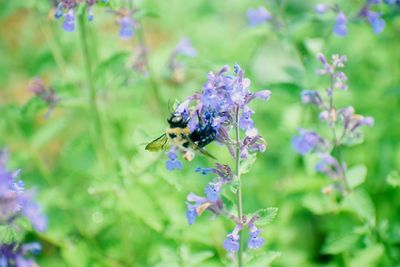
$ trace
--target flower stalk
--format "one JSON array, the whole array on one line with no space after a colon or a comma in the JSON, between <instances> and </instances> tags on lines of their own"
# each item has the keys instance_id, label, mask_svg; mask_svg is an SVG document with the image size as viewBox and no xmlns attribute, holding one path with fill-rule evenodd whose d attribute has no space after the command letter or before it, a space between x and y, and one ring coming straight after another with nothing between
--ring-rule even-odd
<instances>
[{"instance_id":1,"label":"flower stalk","mask_svg":"<svg viewBox=\"0 0 400 267\"><path fill-rule=\"evenodd\" d=\"M94 133L98 134L93 134L95 141L94 147L100 147L100 151L96 149L99 159L102 163L104 169L108 169L108 163L106 155L106 145L100 115L99 109L97 103L97 96L93 73L93 67L90 55L89 48L88 36L86 26L86 18L83 12L79 16L79 34L85 71L85 77L87 85L89 96L89 105L94 127Z\"/></svg>"},{"instance_id":2,"label":"flower stalk","mask_svg":"<svg viewBox=\"0 0 400 267\"><path fill-rule=\"evenodd\" d=\"M240 149L241 143L240 136L239 117L240 109L239 105L238 105L235 112L235 135L236 139L235 145L236 143L235 164L236 177L238 184L236 193L237 199L237 214L241 225L243 222L243 218L242 195L241 181L240 160ZM239 250L237 254L238 263L238 267L242 267L243 265L243 260L242 253L243 249L242 242L242 235L240 231L239 236L240 236L239 241Z\"/></svg>"}]
</instances>

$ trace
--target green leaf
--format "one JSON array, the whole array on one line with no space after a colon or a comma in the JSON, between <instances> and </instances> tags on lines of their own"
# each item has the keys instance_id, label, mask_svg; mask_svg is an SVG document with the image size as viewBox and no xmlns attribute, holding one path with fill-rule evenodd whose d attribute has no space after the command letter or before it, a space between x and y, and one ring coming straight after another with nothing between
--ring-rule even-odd
<instances>
[{"instance_id":1,"label":"green leaf","mask_svg":"<svg viewBox=\"0 0 400 267\"><path fill-rule=\"evenodd\" d=\"M375 208L373 203L370 197L367 193L366 191L358 189L358 190L352 192L346 196L345 197L342 203L342 208L349 211L353 212L357 215L362 219L366 221L372 225L375 225Z\"/></svg>"},{"instance_id":2,"label":"green leaf","mask_svg":"<svg viewBox=\"0 0 400 267\"><path fill-rule=\"evenodd\" d=\"M398 171L393 171L390 173L389 174L386 179L386 182L393 187L400 187L400 175Z\"/></svg>"},{"instance_id":3,"label":"green leaf","mask_svg":"<svg viewBox=\"0 0 400 267\"><path fill-rule=\"evenodd\" d=\"M354 233L345 233L337 234L339 233L331 234L330 234L324 244L322 249L322 253L327 254L334 254L332 255L338 254L350 249L356 244L360 237L360 236Z\"/></svg>"},{"instance_id":4,"label":"green leaf","mask_svg":"<svg viewBox=\"0 0 400 267\"><path fill-rule=\"evenodd\" d=\"M248 173L250 170L250 168L254 162L255 162L257 157L255 153L253 154L249 154L246 160L241 161L240 169L240 173L243 174Z\"/></svg>"},{"instance_id":5,"label":"green leaf","mask_svg":"<svg viewBox=\"0 0 400 267\"><path fill-rule=\"evenodd\" d=\"M38 97L32 97L28 102L27 101L23 107L22 105L21 112L22 116L25 118L30 118L34 116L39 112L46 108L46 105L44 101Z\"/></svg>"},{"instance_id":6,"label":"green leaf","mask_svg":"<svg viewBox=\"0 0 400 267\"><path fill-rule=\"evenodd\" d=\"M321 194L308 194L303 198L302 202L303 206L315 214L320 215L326 214L336 210L337 208L334 204L334 202L326 196L325 196Z\"/></svg>"},{"instance_id":7,"label":"green leaf","mask_svg":"<svg viewBox=\"0 0 400 267\"><path fill-rule=\"evenodd\" d=\"M258 210L253 214L259 216L259 218L256 222L257 225L265 225L269 224L274 220L277 215L278 211L278 208L274 207L269 207L267 208Z\"/></svg>"},{"instance_id":8,"label":"green leaf","mask_svg":"<svg viewBox=\"0 0 400 267\"><path fill-rule=\"evenodd\" d=\"M186 246L181 246L180 251L181 257L184 264L184 266L191 267L201 266L201 263L214 256L214 252L210 251L205 251L196 253L192 253L188 247Z\"/></svg>"},{"instance_id":9,"label":"green leaf","mask_svg":"<svg viewBox=\"0 0 400 267\"><path fill-rule=\"evenodd\" d=\"M367 267L376 267L379 260L383 255L385 251L383 245L379 244L375 244L355 254L355 255L350 261L349 267L360 267L358 266Z\"/></svg>"},{"instance_id":10,"label":"green leaf","mask_svg":"<svg viewBox=\"0 0 400 267\"><path fill-rule=\"evenodd\" d=\"M354 188L360 185L365 181L367 173L367 169L365 165L356 165L347 170L346 175L347 181L350 187L353 188Z\"/></svg>"},{"instance_id":11,"label":"green leaf","mask_svg":"<svg viewBox=\"0 0 400 267\"><path fill-rule=\"evenodd\" d=\"M273 261L274 261L281 256L281 253L276 251L270 251L256 256L251 259L246 266L255 267L266 267L271 265Z\"/></svg>"},{"instance_id":12,"label":"green leaf","mask_svg":"<svg viewBox=\"0 0 400 267\"><path fill-rule=\"evenodd\" d=\"M64 246L61 253L63 258L69 266L88 266L89 260L88 258L89 252L87 245L83 242L77 243L67 242Z\"/></svg>"}]
</instances>

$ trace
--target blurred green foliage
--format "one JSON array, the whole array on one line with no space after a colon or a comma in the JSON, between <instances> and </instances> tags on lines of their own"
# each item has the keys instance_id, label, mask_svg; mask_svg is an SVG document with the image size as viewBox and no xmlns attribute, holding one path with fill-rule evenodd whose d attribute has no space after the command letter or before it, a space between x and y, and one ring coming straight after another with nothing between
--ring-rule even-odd
<instances>
[{"instance_id":1,"label":"blurred green foliage","mask_svg":"<svg viewBox=\"0 0 400 267\"><path fill-rule=\"evenodd\" d=\"M37 260L41 266L169 266L229 266L222 244L223 238L232 226L222 219L212 220L209 214L201 217L195 225L188 226L185 217L185 197L190 192L200 192L208 180L194 172L195 167L212 165L208 159L198 157L191 163L185 162L183 171L169 173L165 168L165 155L144 151L144 145L165 130L169 100L181 99L201 89L208 71L239 62L251 80L253 90L271 89L273 98L267 103L255 103L255 120L260 132L269 141L267 152L259 156L249 173L244 175L244 211L251 211L267 207L279 207L278 219L264 228L266 246L260 251L252 252L253 262L249 266L266 266L274 259L273 266L396 266L400 260L400 196L399 192L400 134L400 15L386 18L386 28L382 34L375 36L369 27L361 22L350 24L349 37L339 38L331 35L334 17L320 18L313 11L316 1L287 1L279 8L269 1L267 8L287 25L280 29L269 26L247 28L245 14L247 8L265 5L267 1L153 0L134 1L140 9L151 16L141 17L141 31L148 47L150 74L145 76L132 70L132 60L138 52L139 33L130 41L120 41L114 17L102 8L95 8L95 22L88 24L90 56L94 63L95 85L103 133L94 129L78 32L64 33L59 23L52 19L50 1L0 1L0 115L0 147L7 146L11 153L11 167L23 169L23 180L29 185L38 189L39 202L43 205L49 219L49 230L41 235L29 234L26 239L39 239L44 248ZM300 104L299 94L302 89L323 89L326 84L314 72L320 66L314 56L321 51L328 55L334 53L347 54L348 62L345 71L349 78L349 91L340 93L337 101L342 106L353 105L358 113L374 116L375 127L365 130L365 143L343 150L348 166L359 166L354 172L362 184L338 206L319 190L330 182L313 171L312 158L301 158L291 148L290 141L299 126L316 124L317 111ZM177 42L184 36L189 37L198 51L197 58L183 60L186 65L184 79L180 82L172 81L167 69L168 59ZM48 119L44 119L46 107L27 90L29 79L40 76L63 99ZM217 145L210 145L210 151L218 156L222 163L230 158ZM343 2L348 12L356 12L363 1ZM104 137L105 146L99 146L95 141L101 133Z\"/></svg>"}]
</instances>

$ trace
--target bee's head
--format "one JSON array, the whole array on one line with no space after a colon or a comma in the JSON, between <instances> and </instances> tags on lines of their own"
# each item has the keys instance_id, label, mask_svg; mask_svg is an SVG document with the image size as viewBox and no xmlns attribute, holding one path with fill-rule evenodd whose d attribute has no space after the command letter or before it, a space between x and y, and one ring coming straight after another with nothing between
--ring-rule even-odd
<instances>
[{"instance_id":1,"label":"bee's head","mask_svg":"<svg viewBox=\"0 0 400 267\"><path fill-rule=\"evenodd\" d=\"M171 128L175 128L180 127L178 128L183 128L187 126L187 120L183 118L182 114L180 113L174 112L174 114L173 112L168 120L168 122Z\"/></svg>"}]
</instances>

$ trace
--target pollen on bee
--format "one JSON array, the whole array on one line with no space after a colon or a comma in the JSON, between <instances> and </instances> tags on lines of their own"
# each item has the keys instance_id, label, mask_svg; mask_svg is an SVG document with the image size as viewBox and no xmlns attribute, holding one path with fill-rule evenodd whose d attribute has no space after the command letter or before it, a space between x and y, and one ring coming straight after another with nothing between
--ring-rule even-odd
<instances>
[{"instance_id":1,"label":"pollen on bee","mask_svg":"<svg viewBox=\"0 0 400 267\"><path fill-rule=\"evenodd\" d=\"M192 161L195 155L194 152L190 151L186 151L184 154L184 159L188 161Z\"/></svg>"}]
</instances>

